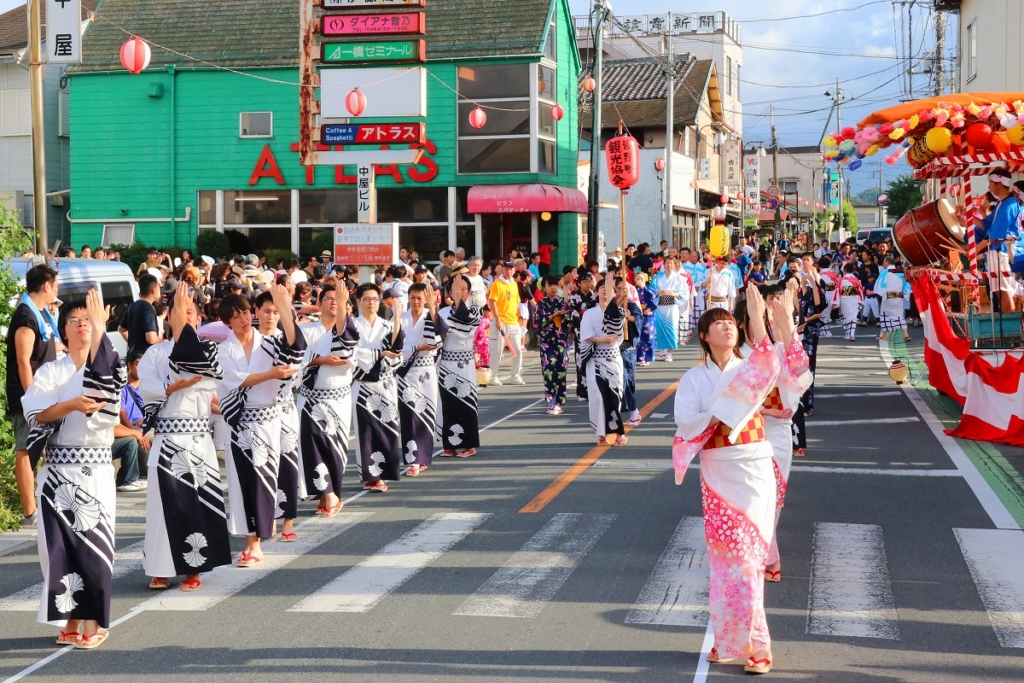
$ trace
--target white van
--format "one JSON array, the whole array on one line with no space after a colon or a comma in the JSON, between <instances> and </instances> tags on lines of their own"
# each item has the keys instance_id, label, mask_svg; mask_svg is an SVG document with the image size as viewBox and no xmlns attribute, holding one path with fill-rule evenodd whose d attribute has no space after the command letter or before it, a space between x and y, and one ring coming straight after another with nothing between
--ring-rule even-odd
<instances>
[{"instance_id":1,"label":"white van","mask_svg":"<svg viewBox=\"0 0 1024 683\"><path fill-rule=\"evenodd\" d=\"M66 258L55 260L50 264L58 270L58 296L63 302L83 300L90 289L98 289L105 305L109 305L111 309L110 318L107 324L107 333L115 349L123 356L127 353L126 342L118 331L119 324L129 305L138 299L139 292L138 285L129 266L121 262ZM30 259L14 259L3 262L18 276L23 286L26 272L33 265Z\"/></svg>"}]
</instances>

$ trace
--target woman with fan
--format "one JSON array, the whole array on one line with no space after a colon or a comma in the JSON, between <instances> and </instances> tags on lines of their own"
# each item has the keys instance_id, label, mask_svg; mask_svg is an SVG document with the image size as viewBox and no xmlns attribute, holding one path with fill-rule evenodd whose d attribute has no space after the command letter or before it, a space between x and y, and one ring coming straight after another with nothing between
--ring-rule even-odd
<instances>
[{"instance_id":1,"label":"woman with fan","mask_svg":"<svg viewBox=\"0 0 1024 683\"><path fill-rule=\"evenodd\" d=\"M401 324L406 336L402 352L403 364L396 372L399 392L399 410L405 463L409 465L408 476L417 476L431 465L435 438L437 431L438 384L436 360L447 327L437 314L437 297L429 283L419 282L411 285L408 294L410 309L402 315ZM459 266L457 270L466 273L465 267Z\"/></svg>"},{"instance_id":2,"label":"woman with fan","mask_svg":"<svg viewBox=\"0 0 1024 683\"><path fill-rule=\"evenodd\" d=\"M448 330L443 343L438 369L441 410L440 430L443 450L442 456L470 457L475 455L480 444L476 378L473 341L476 329L480 322L480 309L472 304L469 282L460 274L454 274L451 279L450 293L453 303L439 312L439 318L444 320Z\"/></svg>"},{"instance_id":3,"label":"woman with fan","mask_svg":"<svg viewBox=\"0 0 1024 683\"><path fill-rule=\"evenodd\" d=\"M114 438L114 426L119 423L120 391L128 379L124 366L105 333L108 314L96 289L88 292L85 299L62 304L58 319L58 333L67 350L67 354L40 367L21 402L31 429L26 445L33 468L42 457L44 462L38 476L38 546L44 579L38 621L61 627L57 644L72 644L81 649L97 648L108 636L114 553L115 481L111 448Z\"/></svg>"}]
</instances>

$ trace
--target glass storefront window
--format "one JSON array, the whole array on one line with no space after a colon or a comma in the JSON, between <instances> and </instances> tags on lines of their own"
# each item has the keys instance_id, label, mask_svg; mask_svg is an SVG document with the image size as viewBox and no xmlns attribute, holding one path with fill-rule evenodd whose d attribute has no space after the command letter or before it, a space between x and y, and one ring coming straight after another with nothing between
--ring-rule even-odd
<instances>
[{"instance_id":1,"label":"glass storefront window","mask_svg":"<svg viewBox=\"0 0 1024 683\"><path fill-rule=\"evenodd\" d=\"M399 246L409 250L418 252L422 262L431 263L437 263L441 252L448 249L448 225L413 225L399 225Z\"/></svg>"},{"instance_id":2,"label":"glass storefront window","mask_svg":"<svg viewBox=\"0 0 1024 683\"><path fill-rule=\"evenodd\" d=\"M542 139L538 139L538 173L553 174L556 172L556 148L554 142Z\"/></svg>"},{"instance_id":3,"label":"glass storefront window","mask_svg":"<svg viewBox=\"0 0 1024 683\"><path fill-rule=\"evenodd\" d=\"M333 227L322 227L318 228L312 227L299 227L299 250L300 264L305 267L305 259L310 255L314 253L313 246L314 239L320 238L321 241L326 239L328 244L332 243L330 237L320 237L325 233L329 236L333 232ZM318 245L322 249L323 243Z\"/></svg>"},{"instance_id":4,"label":"glass storefront window","mask_svg":"<svg viewBox=\"0 0 1024 683\"><path fill-rule=\"evenodd\" d=\"M253 190L249 191L224 191L224 222L228 225L291 225L291 192L287 190Z\"/></svg>"},{"instance_id":5,"label":"glass storefront window","mask_svg":"<svg viewBox=\"0 0 1024 683\"><path fill-rule=\"evenodd\" d=\"M378 222L386 223L397 222L448 222L448 188L394 188L394 189L377 189L377 216Z\"/></svg>"},{"instance_id":6,"label":"glass storefront window","mask_svg":"<svg viewBox=\"0 0 1024 683\"><path fill-rule=\"evenodd\" d=\"M217 217L216 200L216 191L199 191L199 225L204 226L215 226Z\"/></svg>"},{"instance_id":7,"label":"glass storefront window","mask_svg":"<svg viewBox=\"0 0 1024 683\"><path fill-rule=\"evenodd\" d=\"M473 100L494 99L513 97L529 97L530 91L530 64L512 64L510 65L484 65L462 66L458 67L458 91L464 98Z\"/></svg>"},{"instance_id":8,"label":"glass storefront window","mask_svg":"<svg viewBox=\"0 0 1024 683\"><path fill-rule=\"evenodd\" d=\"M538 65L538 72L537 93L540 98L547 100L553 103L557 98L557 88L555 78L556 70L542 65Z\"/></svg>"},{"instance_id":9,"label":"glass storefront window","mask_svg":"<svg viewBox=\"0 0 1024 683\"><path fill-rule=\"evenodd\" d=\"M225 233L231 244L232 251L238 253L252 253L257 250L280 249L291 250L291 227L272 228L258 227L260 228L239 227L226 229Z\"/></svg>"},{"instance_id":10,"label":"glass storefront window","mask_svg":"<svg viewBox=\"0 0 1024 683\"><path fill-rule=\"evenodd\" d=\"M487 119L485 124L480 130L468 125L461 126L460 136L467 137L517 135L530 136L530 99L508 100L493 104L500 109L490 108L486 110ZM470 114L477 106L475 102L460 102L458 109L459 120L468 122Z\"/></svg>"},{"instance_id":11,"label":"glass storefront window","mask_svg":"<svg viewBox=\"0 0 1024 683\"><path fill-rule=\"evenodd\" d=\"M340 189L330 190L300 190L299 195L299 220L301 224L327 224L351 222L357 222L357 201L356 190Z\"/></svg>"},{"instance_id":12,"label":"glass storefront window","mask_svg":"<svg viewBox=\"0 0 1024 683\"><path fill-rule=\"evenodd\" d=\"M461 173L506 173L530 171L530 138L510 138L467 140L459 140L459 169Z\"/></svg>"},{"instance_id":13,"label":"glass storefront window","mask_svg":"<svg viewBox=\"0 0 1024 683\"><path fill-rule=\"evenodd\" d=\"M475 224L456 225L456 246L465 249L467 257L475 255Z\"/></svg>"},{"instance_id":14,"label":"glass storefront window","mask_svg":"<svg viewBox=\"0 0 1024 683\"><path fill-rule=\"evenodd\" d=\"M468 213L468 199L469 187L456 187L456 221L464 221L473 220L473 215Z\"/></svg>"}]
</instances>

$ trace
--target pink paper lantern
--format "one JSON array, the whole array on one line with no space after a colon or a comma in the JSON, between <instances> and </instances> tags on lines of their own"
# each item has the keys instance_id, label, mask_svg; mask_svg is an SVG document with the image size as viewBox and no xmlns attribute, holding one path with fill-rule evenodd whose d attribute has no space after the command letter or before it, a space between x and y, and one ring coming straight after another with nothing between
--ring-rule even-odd
<instances>
[{"instance_id":1,"label":"pink paper lantern","mask_svg":"<svg viewBox=\"0 0 1024 683\"><path fill-rule=\"evenodd\" d=\"M469 122L471 126L477 129L481 129L486 124L487 118L486 112L481 107L477 106L469 115Z\"/></svg>"},{"instance_id":2,"label":"pink paper lantern","mask_svg":"<svg viewBox=\"0 0 1024 683\"><path fill-rule=\"evenodd\" d=\"M727 195L724 194L720 196L720 203L724 205L729 203L730 199Z\"/></svg>"},{"instance_id":3,"label":"pink paper lantern","mask_svg":"<svg viewBox=\"0 0 1024 683\"><path fill-rule=\"evenodd\" d=\"M664 158L658 158L655 162L655 166L657 171L664 171L666 166L666 162Z\"/></svg>"},{"instance_id":4,"label":"pink paper lantern","mask_svg":"<svg viewBox=\"0 0 1024 683\"><path fill-rule=\"evenodd\" d=\"M120 52L120 60L125 69L135 76L142 72L149 65L151 57L151 52L150 48L146 42L140 38L133 36L122 45Z\"/></svg>"},{"instance_id":5,"label":"pink paper lantern","mask_svg":"<svg viewBox=\"0 0 1024 683\"><path fill-rule=\"evenodd\" d=\"M561 120L564 116L564 110L562 106L555 104L557 105L552 106L550 112L552 119L557 122Z\"/></svg>"},{"instance_id":6,"label":"pink paper lantern","mask_svg":"<svg viewBox=\"0 0 1024 683\"><path fill-rule=\"evenodd\" d=\"M346 108L353 117L358 117L365 111L367 104L366 96L357 89L354 89L347 95L345 100Z\"/></svg>"}]
</instances>

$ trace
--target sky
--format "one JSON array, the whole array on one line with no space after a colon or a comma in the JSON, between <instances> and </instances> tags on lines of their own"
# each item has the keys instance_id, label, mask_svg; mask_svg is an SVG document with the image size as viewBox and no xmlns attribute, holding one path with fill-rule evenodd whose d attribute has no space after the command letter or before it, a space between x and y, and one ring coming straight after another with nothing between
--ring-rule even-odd
<instances>
[{"instance_id":1,"label":"sky","mask_svg":"<svg viewBox=\"0 0 1024 683\"><path fill-rule=\"evenodd\" d=\"M892 0L789 0L785 2L765 2L758 0L709 0L705 2L673 2L666 0L610 0L615 15L655 14L673 12L723 11L741 25L743 48L741 95L744 106L744 139L770 141L769 103L774 103L780 146L814 145L819 142L833 103L824 93L834 89L836 77L847 100L842 106L842 125L853 125L872 112L907 99L927 96L928 76L914 76L915 91L911 94L905 74L908 53L920 57L934 48L934 19L930 12L931 0L916 0L917 7L896 6ZM877 184L878 167L885 164L881 154L850 175L855 193ZM948 21L946 58L956 50L956 17ZM573 15L587 15L593 4L583 0L569 0ZM887 179L910 170L902 160L895 166L884 166ZM913 34L913 50L908 49L910 30ZM833 117L828 130L836 128ZM947 73L951 72L951 61L947 61Z\"/></svg>"},{"instance_id":2,"label":"sky","mask_svg":"<svg viewBox=\"0 0 1024 683\"><path fill-rule=\"evenodd\" d=\"M913 97L926 96L927 76L915 76L916 92L910 93L905 74L908 53L920 58L934 47L934 30L929 0L788 0L784 2L765 2L761 0L708 0L704 2L684 2L665 0L610 0L617 15L676 12L723 11L741 24L744 50L741 89L744 106L744 139L770 141L769 103L774 103L780 147L818 144L832 103L823 93L834 88L836 77L847 100L842 106L843 125L852 125L873 111ZM850 175L855 193L878 183L873 173L884 163L880 155ZM574 15L588 15L593 3L585 0L569 0ZM955 17L947 30L947 56L955 52ZM0 13L23 4L25 0L0 0ZM901 164L883 169L887 178L910 169ZM913 34L913 48L908 48L908 35ZM918 7L905 7L913 1ZM834 118L828 128L836 127Z\"/></svg>"}]
</instances>

